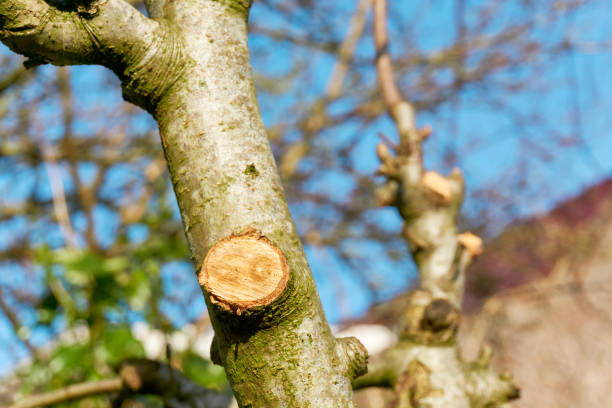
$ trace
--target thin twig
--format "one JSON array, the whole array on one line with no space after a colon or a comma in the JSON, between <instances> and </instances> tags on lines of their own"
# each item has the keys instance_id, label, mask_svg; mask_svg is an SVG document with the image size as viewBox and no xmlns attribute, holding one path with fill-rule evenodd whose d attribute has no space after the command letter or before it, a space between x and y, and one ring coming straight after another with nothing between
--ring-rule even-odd
<instances>
[{"instance_id":1,"label":"thin twig","mask_svg":"<svg viewBox=\"0 0 612 408\"><path fill-rule=\"evenodd\" d=\"M333 68L332 73L328 80L325 91L326 97L330 100L336 99L339 95L345 78L348 72L350 62L353 58L357 44L363 33L367 15L372 5L372 0L360 0L355 13L351 21L347 34L340 47L338 60Z\"/></svg>"},{"instance_id":2,"label":"thin twig","mask_svg":"<svg viewBox=\"0 0 612 408\"><path fill-rule=\"evenodd\" d=\"M376 62L379 81L383 99L389 110L392 110L395 105L403 100L401 96L400 92L395 83L391 58L389 52L389 43L388 39L386 18L387 14L387 0L375 0L374 7L374 37L377 55Z\"/></svg>"},{"instance_id":3,"label":"thin twig","mask_svg":"<svg viewBox=\"0 0 612 408\"><path fill-rule=\"evenodd\" d=\"M94 232L93 207L94 204L91 199L92 195L88 193L86 186L83 183L78 170L77 152L74 146L72 135L72 130L74 119L74 107L72 94L73 90L70 84L70 70L66 67L59 67L57 74L57 81L60 95L62 110L62 119L64 130L64 151L69 163L68 169L74 184L75 189L83 207L85 217L87 222L87 226L85 230L85 238L91 249L95 249L97 245ZM78 242L75 247L74 243L69 243L69 247L78 248Z\"/></svg>"},{"instance_id":4,"label":"thin twig","mask_svg":"<svg viewBox=\"0 0 612 408\"><path fill-rule=\"evenodd\" d=\"M49 180L52 193L54 212L64 239L67 245L72 248L78 248L79 246L76 235L72 227L66 201L65 193L60 169L56 161L53 149L46 138L40 137L40 147Z\"/></svg>"},{"instance_id":5,"label":"thin twig","mask_svg":"<svg viewBox=\"0 0 612 408\"><path fill-rule=\"evenodd\" d=\"M327 105L340 97L342 87L349 70L349 66L352 62L358 41L363 34L368 13L372 5L372 0L360 0L345 37L339 49L338 59L332 69L332 73L328 79L324 93L307 111L305 118L300 121L304 131L302 139L291 147L283 157L280 167L282 176L289 179L295 172L300 162L310 149L308 145L310 138L330 123L326 109Z\"/></svg>"},{"instance_id":6,"label":"thin twig","mask_svg":"<svg viewBox=\"0 0 612 408\"><path fill-rule=\"evenodd\" d=\"M411 102L403 98L394 78L393 67L389 49L389 40L387 30L387 0L374 0L374 39L376 50L376 64L380 90L385 104L390 115L396 124L400 139L400 147L409 154L410 161L418 174L422 169L422 140L416 128L415 107Z\"/></svg>"},{"instance_id":7,"label":"thin twig","mask_svg":"<svg viewBox=\"0 0 612 408\"><path fill-rule=\"evenodd\" d=\"M10 322L14 332L16 333L18 338L22 341L32 356L36 356L36 350L32 344L30 343L28 339L22 337L18 335L21 330L22 326L23 327L19 321L18 317L14 310L6 303L4 299L5 297L4 290L0 284L0 309Z\"/></svg>"}]
</instances>

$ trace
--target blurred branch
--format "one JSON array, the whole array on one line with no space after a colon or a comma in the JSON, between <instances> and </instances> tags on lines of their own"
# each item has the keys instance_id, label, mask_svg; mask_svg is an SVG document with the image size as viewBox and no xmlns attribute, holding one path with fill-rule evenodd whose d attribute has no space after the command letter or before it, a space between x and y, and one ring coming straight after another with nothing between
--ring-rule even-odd
<instances>
[{"instance_id":1,"label":"blurred branch","mask_svg":"<svg viewBox=\"0 0 612 408\"><path fill-rule=\"evenodd\" d=\"M322 43L299 36L294 35L283 30L273 29L255 23L251 23L249 26L249 33L264 35L277 41L287 41L289 43L314 49L328 53L335 53L338 48L338 42L328 42Z\"/></svg>"},{"instance_id":2,"label":"blurred branch","mask_svg":"<svg viewBox=\"0 0 612 408\"><path fill-rule=\"evenodd\" d=\"M389 42L388 38L386 17L387 13L387 5L386 1L379 1L375 0L374 5L374 36L376 51L376 63L379 81L380 89L385 103L390 111L398 103L402 102L402 98L395 82L390 54L389 53Z\"/></svg>"},{"instance_id":3,"label":"blurred branch","mask_svg":"<svg viewBox=\"0 0 612 408\"><path fill-rule=\"evenodd\" d=\"M30 408L46 406L86 397L98 394L108 393L120 391L123 386L123 381L120 377L92 382L87 382L68 386L48 393L29 396L12 405L7 408Z\"/></svg>"},{"instance_id":4,"label":"blurred branch","mask_svg":"<svg viewBox=\"0 0 612 408\"><path fill-rule=\"evenodd\" d=\"M367 374L355 380L355 388L377 385L395 388L393 408L407 408L426 404L432 407L448 407L450 402L458 406L498 406L518 397L518 390L509 377L496 374L489 366L490 353L486 352L481 359L469 363L461 359L456 340L460 318L466 268L481 251L483 241L472 233L457 234L457 215L463 198L464 184L462 174L457 168L448 176L424 169L422 155L422 143L431 133L430 127L416 130L414 105L403 99L395 82L389 48L386 22L387 16L387 0L375 0L374 37L377 54L376 63L382 98L398 130L400 141L397 147L381 142L375 150L382 164L378 172L386 177L387 181L378 191L379 203L396 207L404 221L403 234L409 243L412 255L419 272L420 289L412 291L399 328L399 342L388 350L378 359L369 364Z\"/></svg>"},{"instance_id":5,"label":"blurred branch","mask_svg":"<svg viewBox=\"0 0 612 408\"><path fill-rule=\"evenodd\" d=\"M367 15L372 5L372 0L360 0L357 6L357 9L352 19L346 36L340 47L338 60L334 66L330 77L328 80L325 91L326 97L331 100L336 99L339 95L345 78L348 71L350 62L353 58L358 41L362 35L364 30Z\"/></svg>"},{"instance_id":6,"label":"blurred branch","mask_svg":"<svg viewBox=\"0 0 612 408\"><path fill-rule=\"evenodd\" d=\"M64 239L68 247L73 248L78 248L79 246L77 237L72 227L68 210L61 172L55 159L55 155L51 146L46 138L40 137L40 148L45 164L52 192L54 212Z\"/></svg>"},{"instance_id":7,"label":"blurred branch","mask_svg":"<svg viewBox=\"0 0 612 408\"><path fill-rule=\"evenodd\" d=\"M7 408L30 408L51 405L100 394L119 393L115 403L119 403L126 399L136 395L147 394L159 396L164 400L164 406L175 408L205 407L210 408L225 408L230 404L231 396L213 390L207 389L189 380L180 372L163 363L155 361L142 359L132 359L123 363L118 377L98 381L75 384L47 393L26 397Z\"/></svg>"},{"instance_id":8,"label":"blurred branch","mask_svg":"<svg viewBox=\"0 0 612 408\"><path fill-rule=\"evenodd\" d=\"M72 93L73 91L70 84L70 70L66 67L59 67L57 74L57 81L60 94L63 116L63 122L64 132L62 145L65 155L69 162L69 171L74 183L77 194L83 207L85 217L87 221L87 225L85 231L85 238L89 247L95 250L98 247L94 231L95 227L94 223L93 212L95 194L82 182L78 167L78 153L73 143L72 130L74 119L74 110Z\"/></svg>"},{"instance_id":9,"label":"blurred branch","mask_svg":"<svg viewBox=\"0 0 612 408\"><path fill-rule=\"evenodd\" d=\"M135 394L150 394L159 396L163 399L166 406L173 408L201 407L212 408L227 408L232 396L205 388L191 381L180 372L168 365L157 361L142 359L130 359L122 365L120 372L124 385L123 389L118 398L119 402L124 396L128 397Z\"/></svg>"},{"instance_id":10,"label":"blurred branch","mask_svg":"<svg viewBox=\"0 0 612 408\"><path fill-rule=\"evenodd\" d=\"M32 344L29 341L28 337L20 335L22 331L23 327L19 321L18 317L15 311L11 309L9 305L5 301L5 295L4 290L2 286L0 286L0 309L9 321L16 336L21 340L28 350L32 357L37 355L36 350Z\"/></svg>"},{"instance_id":11,"label":"blurred branch","mask_svg":"<svg viewBox=\"0 0 612 408\"><path fill-rule=\"evenodd\" d=\"M282 158L279 168L282 176L287 179L293 176L300 162L309 151L309 139L327 125L329 120L326 110L327 105L339 97L351 62L353 58L357 44L363 34L367 15L372 5L372 0L360 0L352 19L347 33L339 49L339 56L333 68L325 88L324 95L306 111L307 115L299 122L304 131L303 137L289 148Z\"/></svg>"},{"instance_id":12,"label":"blurred branch","mask_svg":"<svg viewBox=\"0 0 612 408\"><path fill-rule=\"evenodd\" d=\"M23 65L19 66L5 76L4 78L0 79L0 93L4 92L7 89L11 86L18 83L25 75L27 71Z\"/></svg>"}]
</instances>

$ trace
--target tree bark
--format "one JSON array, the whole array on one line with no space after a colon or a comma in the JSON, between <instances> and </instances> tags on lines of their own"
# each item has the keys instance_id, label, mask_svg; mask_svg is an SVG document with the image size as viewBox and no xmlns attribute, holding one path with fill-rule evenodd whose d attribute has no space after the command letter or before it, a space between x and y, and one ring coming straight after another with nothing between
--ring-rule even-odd
<instances>
[{"instance_id":1,"label":"tree bark","mask_svg":"<svg viewBox=\"0 0 612 408\"><path fill-rule=\"evenodd\" d=\"M13 50L30 58L30 64L100 64L112 69L121 79L124 98L147 110L157 121L165 154L194 263L204 285L203 290L215 333L211 354L216 362L224 366L240 407L353 407L351 381L365 370L367 354L357 339L334 339L325 318L309 267L286 203L257 102L252 78L247 41L247 19L251 2L247 0L214 0L146 1L150 18L145 17L123 0L75 0L67 9L58 9L41 0L4 0L0 5L0 39ZM243 236L256 237L278 253L287 268L275 289L255 302L229 302L210 285L210 274L224 275L227 265L217 259L207 264L207 254L215 245ZM254 271L265 278L277 272L247 256L238 277L246 277ZM229 281L237 293L241 293L241 278Z\"/></svg>"}]
</instances>

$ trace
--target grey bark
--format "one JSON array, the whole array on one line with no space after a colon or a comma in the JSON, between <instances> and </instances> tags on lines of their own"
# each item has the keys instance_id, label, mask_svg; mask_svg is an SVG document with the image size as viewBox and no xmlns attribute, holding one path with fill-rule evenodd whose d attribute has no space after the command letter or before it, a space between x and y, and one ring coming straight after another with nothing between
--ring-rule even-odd
<instances>
[{"instance_id":1,"label":"grey bark","mask_svg":"<svg viewBox=\"0 0 612 408\"><path fill-rule=\"evenodd\" d=\"M224 366L238 403L243 407L353 407L351 381L365 370L366 351L356 339L335 340L323 313L310 270L288 209L259 109L253 84L247 44L247 18L251 3L247 0L212 0L146 1L151 18L147 18L123 0L75 1L68 10L59 10L40 0L4 0L0 5L0 39L14 51L30 57L31 64L100 64L112 69L121 80L124 98L147 110L158 122L163 146L196 270L200 268L209 249L222 239L254 229L275 244L283 253L289 266L290 277L285 291L270 305L236 314L216 307L204 292L216 337L211 350L216 362Z\"/></svg>"}]
</instances>

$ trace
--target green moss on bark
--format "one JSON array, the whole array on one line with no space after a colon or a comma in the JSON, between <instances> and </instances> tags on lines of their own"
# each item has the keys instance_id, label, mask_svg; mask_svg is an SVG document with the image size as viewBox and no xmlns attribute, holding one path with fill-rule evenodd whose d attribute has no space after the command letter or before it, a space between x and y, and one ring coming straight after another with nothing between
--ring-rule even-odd
<instances>
[{"instance_id":1,"label":"green moss on bark","mask_svg":"<svg viewBox=\"0 0 612 408\"><path fill-rule=\"evenodd\" d=\"M244 174L251 177L256 177L260 174L259 173L256 167L252 162L251 164L249 164L245 167Z\"/></svg>"}]
</instances>

